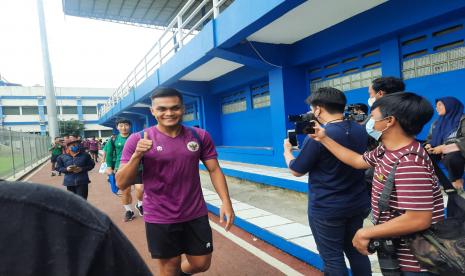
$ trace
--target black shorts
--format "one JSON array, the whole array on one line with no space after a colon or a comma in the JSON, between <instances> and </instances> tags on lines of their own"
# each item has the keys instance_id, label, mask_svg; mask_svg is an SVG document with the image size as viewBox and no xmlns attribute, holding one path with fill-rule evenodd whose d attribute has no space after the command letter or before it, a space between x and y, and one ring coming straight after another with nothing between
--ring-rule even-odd
<instances>
[{"instance_id":1,"label":"black shorts","mask_svg":"<svg viewBox=\"0 0 465 276\"><path fill-rule=\"evenodd\" d=\"M51 163L56 163L57 162L57 158L61 155L52 155L51 158Z\"/></svg>"},{"instance_id":2,"label":"black shorts","mask_svg":"<svg viewBox=\"0 0 465 276\"><path fill-rule=\"evenodd\" d=\"M89 150L90 153L94 154L98 154L98 150Z\"/></svg>"},{"instance_id":3,"label":"black shorts","mask_svg":"<svg viewBox=\"0 0 465 276\"><path fill-rule=\"evenodd\" d=\"M209 222L208 215L187 222L168 224L156 224L146 222L146 233L149 251L154 259L164 259L171 258L185 254L195 256L207 255L213 252L212 231Z\"/></svg>"}]
</instances>

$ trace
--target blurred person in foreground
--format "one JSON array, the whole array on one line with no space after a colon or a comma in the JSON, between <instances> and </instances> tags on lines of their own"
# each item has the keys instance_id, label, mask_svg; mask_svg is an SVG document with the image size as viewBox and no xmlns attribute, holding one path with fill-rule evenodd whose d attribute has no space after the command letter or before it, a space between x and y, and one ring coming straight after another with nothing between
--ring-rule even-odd
<instances>
[{"instance_id":1,"label":"blurred person in foreground","mask_svg":"<svg viewBox=\"0 0 465 276\"><path fill-rule=\"evenodd\" d=\"M137 275L144 276L152 275L137 251L122 232L114 225L109 217L80 198L62 190L48 186L31 183L0 181L0 247L4 253L0 258L0 275L10 275L33 276L37 275L58 276L92 276L109 275L116 276Z\"/></svg>"}]
</instances>

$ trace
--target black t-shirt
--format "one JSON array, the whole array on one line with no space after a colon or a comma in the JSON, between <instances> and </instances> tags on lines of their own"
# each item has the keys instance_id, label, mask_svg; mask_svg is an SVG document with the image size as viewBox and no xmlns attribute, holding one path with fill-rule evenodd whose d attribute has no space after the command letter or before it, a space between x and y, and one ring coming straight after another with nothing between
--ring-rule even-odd
<instances>
[{"instance_id":1,"label":"black t-shirt","mask_svg":"<svg viewBox=\"0 0 465 276\"><path fill-rule=\"evenodd\" d=\"M370 203L366 186L364 179L364 170L357 170L341 162L320 143L306 136L301 152L290 164L290 169L302 174L309 173L309 201L308 212L313 216L323 218L333 217L331 218L344 217L359 214L365 212L369 207ZM346 120L341 122L326 124L325 128L327 135L340 144L360 154L365 152L367 145L367 133L360 125L355 122Z\"/></svg>"},{"instance_id":2,"label":"black t-shirt","mask_svg":"<svg viewBox=\"0 0 465 276\"><path fill-rule=\"evenodd\" d=\"M144 262L136 250L121 231L115 226L107 216L80 198L70 193L48 186L17 182L0 182L0 275L60 275L152 275Z\"/></svg>"}]
</instances>

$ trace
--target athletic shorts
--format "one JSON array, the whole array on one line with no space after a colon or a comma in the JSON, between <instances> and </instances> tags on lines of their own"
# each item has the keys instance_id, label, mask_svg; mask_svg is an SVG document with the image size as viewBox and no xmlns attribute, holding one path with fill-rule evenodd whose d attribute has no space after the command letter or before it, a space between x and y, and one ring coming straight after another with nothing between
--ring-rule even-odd
<instances>
[{"instance_id":1,"label":"athletic shorts","mask_svg":"<svg viewBox=\"0 0 465 276\"><path fill-rule=\"evenodd\" d=\"M94 154L98 154L98 150L89 150L89 152Z\"/></svg>"},{"instance_id":2,"label":"athletic shorts","mask_svg":"<svg viewBox=\"0 0 465 276\"><path fill-rule=\"evenodd\" d=\"M57 158L61 155L52 155L51 158L51 163L56 163L57 162Z\"/></svg>"},{"instance_id":3,"label":"athletic shorts","mask_svg":"<svg viewBox=\"0 0 465 276\"><path fill-rule=\"evenodd\" d=\"M153 259L164 259L171 258L185 254L193 256L198 256L207 255L213 252L212 231L209 222L208 215L189 221L180 223L166 224L145 223L146 227L146 232L148 247Z\"/></svg>"}]
</instances>

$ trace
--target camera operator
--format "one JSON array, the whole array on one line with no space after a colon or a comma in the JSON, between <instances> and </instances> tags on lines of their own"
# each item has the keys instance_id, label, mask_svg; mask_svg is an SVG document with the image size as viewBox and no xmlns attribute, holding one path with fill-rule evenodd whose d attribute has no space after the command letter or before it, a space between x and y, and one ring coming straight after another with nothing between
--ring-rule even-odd
<instances>
[{"instance_id":1,"label":"camera operator","mask_svg":"<svg viewBox=\"0 0 465 276\"><path fill-rule=\"evenodd\" d=\"M295 159L292 153L292 146L286 138L284 142L284 156L291 173L296 176L302 176L308 172L309 192L308 219L319 252L324 262L324 269L325 275L348 275L344 257L344 252L350 263L353 275L371 275L371 267L368 257L362 255L352 246L351 241L356 231L363 226L363 221L369 210L369 200L364 179L364 171L351 168L341 162L318 142L307 136L300 153ZM353 121L345 120L343 114L346 103L346 97L341 91L328 87L319 89L311 94L306 101L310 106L317 121L324 126L328 135L338 142L360 154L366 150L367 136L366 132L360 125Z\"/></svg>"},{"instance_id":2,"label":"camera operator","mask_svg":"<svg viewBox=\"0 0 465 276\"><path fill-rule=\"evenodd\" d=\"M377 140L381 139L381 143L377 148L362 155L335 141L323 127L316 125L315 134L311 135L314 140L318 141L340 160L346 164L358 169L375 168L375 177L373 178L372 205L375 226L367 227L358 230L353 240L353 244L359 252L365 255L369 254L367 247L370 241L376 241L380 246L376 249L381 269L384 275L431 275L426 269L422 268L410 250L405 238L409 235L426 229L432 224L439 222L444 218L444 208L442 196L432 162L419 142L415 140L415 136L432 117L433 111L431 104L424 98L413 93L404 92L385 96L375 102L372 108L370 119L366 126L367 133ZM395 164L398 164L393 178L394 185L388 201L388 211L380 212L378 207L379 201L387 180L392 178L391 172ZM393 248L392 252L386 252L388 248Z\"/></svg>"},{"instance_id":3,"label":"camera operator","mask_svg":"<svg viewBox=\"0 0 465 276\"><path fill-rule=\"evenodd\" d=\"M356 104L351 104L346 107L347 110L345 116L348 120L352 120L362 125L364 125L368 116L368 107L366 104L360 103L354 103Z\"/></svg>"}]
</instances>

